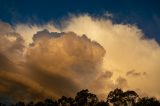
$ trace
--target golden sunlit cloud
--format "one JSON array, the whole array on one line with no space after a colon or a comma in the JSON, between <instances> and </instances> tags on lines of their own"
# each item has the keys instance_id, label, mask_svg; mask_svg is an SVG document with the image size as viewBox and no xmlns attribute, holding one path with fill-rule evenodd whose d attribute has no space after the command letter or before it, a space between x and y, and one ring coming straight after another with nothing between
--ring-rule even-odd
<instances>
[{"instance_id":1,"label":"golden sunlit cloud","mask_svg":"<svg viewBox=\"0 0 160 106\"><path fill-rule=\"evenodd\" d=\"M23 98L26 99L40 99L44 97L52 97L56 98L63 95L70 96L74 96L75 93L81 89L88 88L102 98L104 98L109 91L114 88L119 87L126 89L133 89L140 93L142 96L146 95L160 97L159 93L160 91L160 84L156 82L159 80L160 70L159 61L160 63L160 45L153 39L146 39L140 29L133 25L125 24L113 24L112 20L92 17L88 15L80 15L78 16L72 16L66 21L62 21L62 28L56 28L54 24L48 23L45 25L39 25L19 24L12 26L4 22L0 22L0 84L1 82L0 89L1 96L8 94L10 98L19 99ZM12 93L11 87L16 90Z\"/></svg>"},{"instance_id":2,"label":"golden sunlit cloud","mask_svg":"<svg viewBox=\"0 0 160 106\"><path fill-rule=\"evenodd\" d=\"M144 36L142 31L135 26L134 25L124 24L113 24L111 20L109 20L101 18L97 18L91 17L87 15L84 15L76 17L73 16L70 20L66 22L67 24L63 31L72 31L80 35L84 33L90 38L93 40L95 40L101 44L105 49L106 50L106 54L104 58L104 68L113 72L114 74L112 78L114 80L119 77L119 76L124 77L127 79L127 84L128 84L127 88L134 89L139 89L147 93L148 95L160 97L159 93L157 92L160 92L159 86L160 88L160 84L157 83L158 79L158 75L160 75L160 71L159 73L160 68L159 64L160 60L160 47L158 43L153 39L146 39ZM134 72L141 73L141 77L136 77L126 76L127 71L128 72L132 70L136 70Z\"/></svg>"}]
</instances>

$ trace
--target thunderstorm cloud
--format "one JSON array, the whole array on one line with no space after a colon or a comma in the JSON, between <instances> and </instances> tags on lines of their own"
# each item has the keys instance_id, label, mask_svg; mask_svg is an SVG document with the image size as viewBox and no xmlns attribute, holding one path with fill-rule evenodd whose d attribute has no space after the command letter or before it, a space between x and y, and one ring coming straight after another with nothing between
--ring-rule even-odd
<instances>
[{"instance_id":1,"label":"thunderstorm cloud","mask_svg":"<svg viewBox=\"0 0 160 106\"><path fill-rule=\"evenodd\" d=\"M160 84L156 82L159 81L160 69L159 62L160 64L160 45L153 39L147 39L141 30L134 25L124 24L113 24L111 19L107 19L102 17L92 17L88 15L80 15L78 16L72 16L67 20L62 22L61 28L56 28L56 24L48 23L44 25L21 24L11 25L4 22L0 22L0 99L6 98L9 100L25 100L42 99L48 97L58 98L63 95L68 96L74 96L76 92L82 89L88 89L95 92L99 96L103 98L106 97L107 92L118 87L126 89L133 89L138 92L145 91L141 94L147 93L146 94L160 98L159 91Z\"/></svg>"}]
</instances>

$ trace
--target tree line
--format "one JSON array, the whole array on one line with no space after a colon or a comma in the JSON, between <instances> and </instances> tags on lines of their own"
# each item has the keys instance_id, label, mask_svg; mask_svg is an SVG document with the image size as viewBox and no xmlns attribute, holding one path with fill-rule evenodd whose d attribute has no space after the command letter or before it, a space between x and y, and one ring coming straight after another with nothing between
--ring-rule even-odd
<instances>
[{"instance_id":1,"label":"tree line","mask_svg":"<svg viewBox=\"0 0 160 106\"><path fill-rule=\"evenodd\" d=\"M139 95L134 91L129 90L124 92L120 89L116 88L115 90L109 92L108 96L107 96L105 101L100 101L96 95L91 93L90 93L88 89L82 90L76 94L75 98L74 98L63 96L57 100L47 99L46 99L43 101L39 101L35 103L31 101L32 102L26 103L22 102L18 102L14 104L9 105L12 106L160 106L160 101L153 97L139 97ZM0 102L0 106L6 106L5 104L1 103Z\"/></svg>"}]
</instances>

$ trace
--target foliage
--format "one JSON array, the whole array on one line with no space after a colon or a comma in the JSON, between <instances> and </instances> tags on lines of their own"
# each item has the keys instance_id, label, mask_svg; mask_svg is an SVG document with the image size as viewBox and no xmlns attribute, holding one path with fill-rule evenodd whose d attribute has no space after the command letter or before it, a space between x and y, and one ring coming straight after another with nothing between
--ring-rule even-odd
<instances>
[{"instance_id":1,"label":"foliage","mask_svg":"<svg viewBox=\"0 0 160 106\"><path fill-rule=\"evenodd\" d=\"M146 97L140 98L136 92L134 91L125 91L125 92L118 88L114 90L109 92L108 97L107 95L106 101L99 101L97 96L94 94L90 93L88 89L82 90L76 94L75 98L67 97L63 96L59 99L58 100L46 99L43 101L39 101L35 103L31 101L32 102L27 103L21 102L21 101L14 104L11 104L11 106L160 106L160 100L159 102L156 98L150 97ZM0 102L0 106L6 106L5 104L1 103Z\"/></svg>"}]
</instances>

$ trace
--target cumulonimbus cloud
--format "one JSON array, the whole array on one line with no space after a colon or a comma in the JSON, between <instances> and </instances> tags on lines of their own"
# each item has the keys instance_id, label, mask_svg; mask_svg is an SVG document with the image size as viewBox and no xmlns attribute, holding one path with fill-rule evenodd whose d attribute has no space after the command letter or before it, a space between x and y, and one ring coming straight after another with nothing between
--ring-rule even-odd
<instances>
[{"instance_id":1,"label":"cumulonimbus cloud","mask_svg":"<svg viewBox=\"0 0 160 106\"><path fill-rule=\"evenodd\" d=\"M158 74L159 76L160 72L160 68L159 64L160 60L160 47L158 43L153 39L147 39L143 33L143 31L134 25L126 24L114 24L113 25L112 20L101 18L95 18L88 15L82 15L78 16L74 16L68 21L66 21L65 27L62 31L72 31L80 35L85 33L87 36L93 40L95 40L101 44L106 50L106 56L105 54L103 65L104 63L104 68L113 72L114 73L111 79L116 83L116 79L119 77L123 77L126 78L128 83L127 88L134 89L140 89L143 91L148 93L148 95L153 96L160 97L159 93L157 92L160 92L159 86L160 88L160 84L156 82L159 80ZM126 73L131 70L135 70L138 73L147 73L147 76L135 77L126 76Z\"/></svg>"},{"instance_id":2,"label":"cumulonimbus cloud","mask_svg":"<svg viewBox=\"0 0 160 106\"><path fill-rule=\"evenodd\" d=\"M154 39L145 39L143 33L140 29L133 25L119 24L113 24L111 20L102 18L95 18L88 15L71 16L68 21L62 21L62 28L56 28L54 24L39 25L19 24L12 26L4 22L0 22L0 46L0 91L1 93L0 98L8 96L8 98L24 99L25 100L30 98L35 99L39 99L47 97L59 97L63 95L72 96L81 89L87 88L93 91L98 95L105 98L107 92L112 89L118 87L126 89L134 89L138 91L142 91L147 92L147 95L159 97L159 89L160 85L156 82L159 80L160 68L159 64L160 60L160 46ZM146 75L140 76L130 76L137 73L147 73ZM14 94L10 87L11 87L15 89ZM130 72L129 70L135 70L134 72ZM129 72L132 74L125 74Z\"/></svg>"},{"instance_id":3,"label":"cumulonimbus cloud","mask_svg":"<svg viewBox=\"0 0 160 106\"><path fill-rule=\"evenodd\" d=\"M52 97L57 98L63 95L69 96L73 96L79 90L84 88L88 88L93 82L92 80L96 79L96 75L100 74L101 67L105 53L105 49L99 44L95 41L91 41L86 35L81 36L77 36L74 32L60 32L62 33L54 32L49 32L46 28L45 30L39 31L32 36L33 42L27 45L22 48L17 48L17 46L25 45L25 42L17 43L20 45L13 45L18 42L16 35L14 39L9 38L13 36L12 33L7 32L8 35L4 35L7 33L2 33L0 38L9 42L1 42L2 45L0 51L1 49L0 60L1 60L0 65L1 66L0 70L1 82L3 83L0 88L0 92L4 94L0 96L8 95L8 97L15 98L16 100L21 99L39 99L47 97ZM17 36L21 38L23 37L19 34L15 32L13 32L19 35ZM10 49L14 50L11 54ZM13 58L16 54L17 59ZM6 87L5 83L9 84ZM12 87L12 90L9 88ZM4 90L5 87L5 92Z\"/></svg>"}]
</instances>

